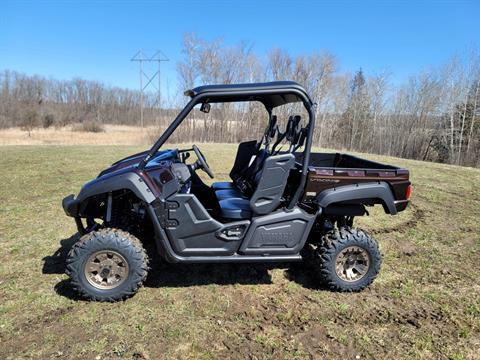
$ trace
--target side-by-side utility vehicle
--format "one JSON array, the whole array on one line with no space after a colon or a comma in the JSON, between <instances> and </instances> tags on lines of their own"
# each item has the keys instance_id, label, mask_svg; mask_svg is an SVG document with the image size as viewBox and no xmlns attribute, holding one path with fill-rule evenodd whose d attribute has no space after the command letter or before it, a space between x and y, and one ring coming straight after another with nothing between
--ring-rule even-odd
<instances>
[{"instance_id":1,"label":"side-by-side utility vehicle","mask_svg":"<svg viewBox=\"0 0 480 360\"><path fill-rule=\"evenodd\" d=\"M68 254L66 267L74 288L86 298L99 301L111 301L123 299L135 293L147 276L148 264L146 249L150 243L156 245L149 257L158 256L171 263L294 262L309 258L309 268L325 286L337 291L358 291L369 285L380 271L381 257L377 243L366 232L353 227L354 217L368 215L367 208L379 203L387 214L395 215L406 208L409 202L410 186L408 170L339 153L315 153L311 151L315 120L315 105L303 87L293 81L267 83L201 86L185 92L191 99L150 150L120 160L101 172L98 177L84 185L77 197L70 195L63 199L63 207L67 215L75 219L81 237ZM210 187L195 173L201 169L212 179L214 174L201 150L195 145L185 149L162 149L163 145L197 104L202 112L209 112L212 103L253 102L260 102L265 109L265 119L257 119L267 124L262 139L240 143L230 174L231 182L214 182ZM300 115L288 113L289 109L302 109L304 120ZM196 161L187 161L191 154L196 157ZM293 103L298 104L282 107L281 113L277 107Z\"/></svg>"}]
</instances>

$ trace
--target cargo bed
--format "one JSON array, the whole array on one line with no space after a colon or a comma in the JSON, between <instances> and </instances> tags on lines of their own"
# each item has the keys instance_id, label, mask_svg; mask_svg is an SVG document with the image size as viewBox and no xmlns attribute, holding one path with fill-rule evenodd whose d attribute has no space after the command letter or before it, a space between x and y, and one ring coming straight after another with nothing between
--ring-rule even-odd
<instances>
[{"instance_id":1,"label":"cargo bed","mask_svg":"<svg viewBox=\"0 0 480 360\"><path fill-rule=\"evenodd\" d=\"M334 189L342 186L367 183L377 183L382 182L387 183L394 197L397 211L403 210L408 205L409 177L409 170L360 158L352 155L339 153L311 153L310 157L307 180L306 190L304 194L304 200L308 201L316 198L324 191L330 189ZM375 199L366 199L365 204L376 203Z\"/></svg>"}]
</instances>

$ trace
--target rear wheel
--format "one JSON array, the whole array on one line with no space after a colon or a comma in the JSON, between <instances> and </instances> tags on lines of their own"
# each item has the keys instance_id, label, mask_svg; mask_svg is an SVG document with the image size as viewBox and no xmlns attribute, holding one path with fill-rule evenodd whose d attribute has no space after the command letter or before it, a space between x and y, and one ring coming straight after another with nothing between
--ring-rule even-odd
<instances>
[{"instance_id":1,"label":"rear wheel","mask_svg":"<svg viewBox=\"0 0 480 360\"><path fill-rule=\"evenodd\" d=\"M360 291L372 283L378 274L381 266L381 255L376 241L369 235L360 229L341 228L329 232L322 237L321 245L317 248L317 264L319 272L320 280L327 285L330 289L338 291Z\"/></svg>"},{"instance_id":2,"label":"rear wheel","mask_svg":"<svg viewBox=\"0 0 480 360\"><path fill-rule=\"evenodd\" d=\"M85 298L96 301L112 301L124 299L135 294L146 278L148 267L148 261L147 256L139 240L132 235L124 231L106 228L86 234L72 247L67 258L67 273L70 277L73 287Z\"/></svg>"}]
</instances>

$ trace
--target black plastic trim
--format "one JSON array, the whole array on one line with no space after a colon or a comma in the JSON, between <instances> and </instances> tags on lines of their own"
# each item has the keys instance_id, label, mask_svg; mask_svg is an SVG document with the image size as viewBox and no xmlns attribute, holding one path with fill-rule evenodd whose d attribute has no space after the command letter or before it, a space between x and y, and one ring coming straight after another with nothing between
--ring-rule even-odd
<instances>
[{"instance_id":1,"label":"black plastic trim","mask_svg":"<svg viewBox=\"0 0 480 360\"><path fill-rule=\"evenodd\" d=\"M320 207L325 208L332 204L348 201L367 199L379 199L383 205L385 212L393 215L397 214L397 209L395 205L395 200L389 185L385 182L374 182L370 183L366 183L347 185L325 190L318 195L316 199L317 202Z\"/></svg>"},{"instance_id":2,"label":"black plastic trim","mask_svg":"<svg viewBox=\"0 0 480 360\"><path fill-rule=\"evenodd\" d=\"M166 234L160 225L155 213L153 206L149 204L147 206L147 210L151 219L155 233L155 241L157 246L157 250L164 260L171 263L238 263L261 262L295 262L303 260L301 254L289 255L250 256L236 254L225 256L192 256L186 257L177 255L173 250L169 242Z\"/></svg>"},{"instance_id":3,"label":"black plastic trim","mask_svg":"<svg viewBox=\"0 0 480 360\"><path fill-rule=\"evenodd\" d=\"M77 200L81 202L86 199L93 196L117 190L126 189L130 190L140 199L148 203L155 201L155 197L150 189L139 175L132 171L128 172L120 173L119 174L111 173L105 176L105 178L100 177L84 185L77 197Z\"/></svg>"},{"instance_id":4,"label":"black plastic trim","mask_svg":"<svg viewBox=\"0 0 480 360\"><path fill-rule=\"evenodd\" d=\"M264 216L253 218L251 224L239 250L239 253L250 255L282 255L295 254L299 253L304 246L317 216L309 214L297 207L290 211L287 211L283 209Z\"/></svg>"},{"instance_id":5,"label":"black plastic trim","mask_svg":"<svg viewBox=\"0 0 480 360\"><path fill-rule=\"evenodd\" d=\"M80 201L74 198L74 194L71 194L67 196L62 200L62 206L67 216L75 217L78 216L78 212Z\"/></svg>"}]
</instances>

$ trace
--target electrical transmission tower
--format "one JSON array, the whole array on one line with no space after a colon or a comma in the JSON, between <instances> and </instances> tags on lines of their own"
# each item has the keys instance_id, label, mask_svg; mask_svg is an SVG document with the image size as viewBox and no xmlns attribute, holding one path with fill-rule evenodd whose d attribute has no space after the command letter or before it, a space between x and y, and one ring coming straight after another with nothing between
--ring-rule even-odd
<instances>
[{"instance_id":1,"label":"electrical transmission tower","mask_svg":"<svg viewBox=\"0 0 480 360\"><path fill-rule=\"evenodd\" d=\"M131 61L135 61L139 63L140 94L140 122L142 130L144 126L144 100L145 90L150 87L156 90L157 94L156 102L154 106L158 104L159 114L161 114L161 62L169 61L168 57L160 50L155 51L152 56L148 56L143 50L139 50L132 58ZM157 63L157 67L153 75L151 73L147 74L144 68L144 62L150 63L155 62ZM157 78L157 86L154 81Z\"/></svg>"}]
</instances>

